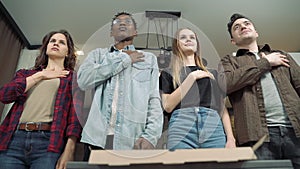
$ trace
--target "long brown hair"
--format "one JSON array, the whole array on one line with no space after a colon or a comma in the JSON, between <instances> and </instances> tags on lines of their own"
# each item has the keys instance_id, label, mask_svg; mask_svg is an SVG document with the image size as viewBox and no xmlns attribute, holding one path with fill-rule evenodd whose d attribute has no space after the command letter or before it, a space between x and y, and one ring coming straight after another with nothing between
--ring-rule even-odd
<instances>
[{"instance_id":1,"label":"long brown hair","mask_svg":"<svg viewBox=\"0 0 300 169\"><path fill-rule=\"evenodd\" d=\"M68 53L64 61L64 67L65 69L74 70L74 69L76 62L75 46L72 38L68 31L64 30L60 30L58 31L53 31L44 36L43 40L42 41L42 45L40 48L40 52L38 56L36 57L35 62L34 68L36 69L42 66L42 67L46 67L48 64L48 55L46 54L47 48L47 46L49 42L51 37L55 34L60 33L64 35L65 35L67 41Z\"/></svg>"},{"instance_id":2,"label":"long brown hair","mask_svg":"<svg viewBox=\"0 0 300 169\"><path fill-rule=\"evenodd\" d=\"M186 29L190 30L195 34L197 43L197 49L195 53L194 52L194 57L196 65L197 66L201 68L205 71L207 71L207 70L202 61L200 51L200 45L197 34L192 30L189 28L182 28L178 30L177 31L173 40L172 44L172 48L173 56L171 59L171 69L173 77L173 84L174 88L179 85L181 84L180 76L182 68L185 67L184 62L183 63L184 57L185 57L181 47L180 48L179 41L179 34L182 30Z\"/></svg>"}]
</instances>

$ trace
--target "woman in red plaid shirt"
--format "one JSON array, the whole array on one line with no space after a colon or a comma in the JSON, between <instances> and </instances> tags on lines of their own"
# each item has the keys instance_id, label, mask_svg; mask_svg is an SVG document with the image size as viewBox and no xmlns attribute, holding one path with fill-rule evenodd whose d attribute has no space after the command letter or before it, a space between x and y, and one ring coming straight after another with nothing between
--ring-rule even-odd
<instances>
[{"instance_id":1,"label":"woman in red plaid shirt","mask_svg":"<svg viewBox=\"0 0 300 169\"><path fill-rule=\"evenodd\" d=\"M0 88L0 101L6 104L14 102L12 107L0 127L0 156L1 162L0 169L24 169L28 168L33 169L47 168L51 169L56 168L65 168L67 162L73 159L75 144L81 133L81 126L76 115L81 112L81 107L82 103L80 97L83 93L79 89L76 82L74 70L76 59L74 44L72 38L68 32L64 30L49 32L43 39L42 45L40 49L40 53L35 60L35 66L31 69L22 69L17 71L15 76L12 81Z\"/></svg>"}]
</instances>

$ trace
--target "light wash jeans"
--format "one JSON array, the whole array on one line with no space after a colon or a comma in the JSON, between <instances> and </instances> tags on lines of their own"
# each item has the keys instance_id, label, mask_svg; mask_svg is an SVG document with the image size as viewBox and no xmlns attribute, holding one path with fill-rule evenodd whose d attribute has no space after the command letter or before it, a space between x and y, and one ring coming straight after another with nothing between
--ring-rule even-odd
<instances>
[{"instance_id":1,"label":"light wash jeans","mask_svg":"<svg viewBox=\"0 0 300 169\"><path fill-rule=\"evenodd\" d=\"M168 135L168 139L167 148L171 150L180 149L206 148L224 148L226 143L226 139L221 119L217 111L215 110L203 107L192 107L190 108L184 108L176 110L172 114L171 118L169 122Z\"/></svg>"},{"instance_id":2,"label":"light wash jeans","mask_svg":"<svg viewBox=\"0 0 300 169\"><path fill-rule=\"evenodd\" d=\"M57 161L60 156L60 154L52 152L47 152L48 144L49 146L50 131L34 131L29 132L21 130L16 130L10 142L8 149L5 151L0 151L0 158L1 162L0 169L54 169Z\"/></svg>"}]
</instances>

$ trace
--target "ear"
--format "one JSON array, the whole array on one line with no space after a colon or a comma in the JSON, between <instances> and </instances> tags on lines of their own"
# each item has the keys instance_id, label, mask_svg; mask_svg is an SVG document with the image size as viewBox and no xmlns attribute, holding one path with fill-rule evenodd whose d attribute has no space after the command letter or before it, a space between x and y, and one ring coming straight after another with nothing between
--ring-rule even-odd
<instances>
[{"instance_id":1,"label":"ear","mask_svg":"<svg viewBox=\"0 0 300 169\"><path fill-rule=\"evenodd\" d=\"M134 37L137 36L137 31L135 30L133 34Z\"/></svg>"},{"instance_id":2,"label":"ear","mask_svg":"<svg viewBox=\"0 0 300 169\"><path fill-rule=\"evenodd\" d=\"M236 43L231 37L231 43L234 45L236 45Z\"/></svg>"},{"instance_id":3,"label":"ear","mask_svg":"<svg viewBox=\"0 0 300 169\"><path fill-rule=\"evenodd\" d=\"M256 34L256 38L260 36L259 35L257 31L255 29Z\"/></svg>"}]
</instances>

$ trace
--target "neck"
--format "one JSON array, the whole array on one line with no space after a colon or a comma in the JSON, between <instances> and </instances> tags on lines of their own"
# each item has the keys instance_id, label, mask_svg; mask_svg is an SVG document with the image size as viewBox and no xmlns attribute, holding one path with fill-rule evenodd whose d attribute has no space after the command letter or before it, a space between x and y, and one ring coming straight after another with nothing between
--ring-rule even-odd
<instances>
[{"instance_id":1,"label":"neck","mask_svg":"<svg viewBox=\"0 0 300 169\"><path fill-rule=\"evenodd\" d=\"M46 68L47 69L62 70L66 69L64 67L64 59L58 59L52 60L54 59L48 59L48 64Z\"/></svg>"},{"instance_id":2,"label":"neck","mask_svg":"<svg viewBox=\"0 0 300 169\"><path fill-rule=\"evenodd\" d=\"M195 63L194 54L190 55L189 55L184 58L184 62L185 66L195 66L196 64Z\"/></svg>"},{"instance_id":3,"label":"neck","mask_svg":"<svg viewBox=\"0 0 300 169\"><path fill-rule=\"evenodd\" d=\"M120 50L129 45L132 45L133 41L126 41L122 42L117 42L115 45L115 49L116 47L119 51Z\"/></svg>"},{"instance_id":4,"label":"neck","mask_svg":"<svg viewBox=\"0 0 300 169\"><path fill-rule=\"evenodd\" d=\"M247 49L252 52L258 52L258 46L256 41L253 41L252 43L244 45L240 45L239 44L238 49Z\"/></svg>"}]
</instances>

